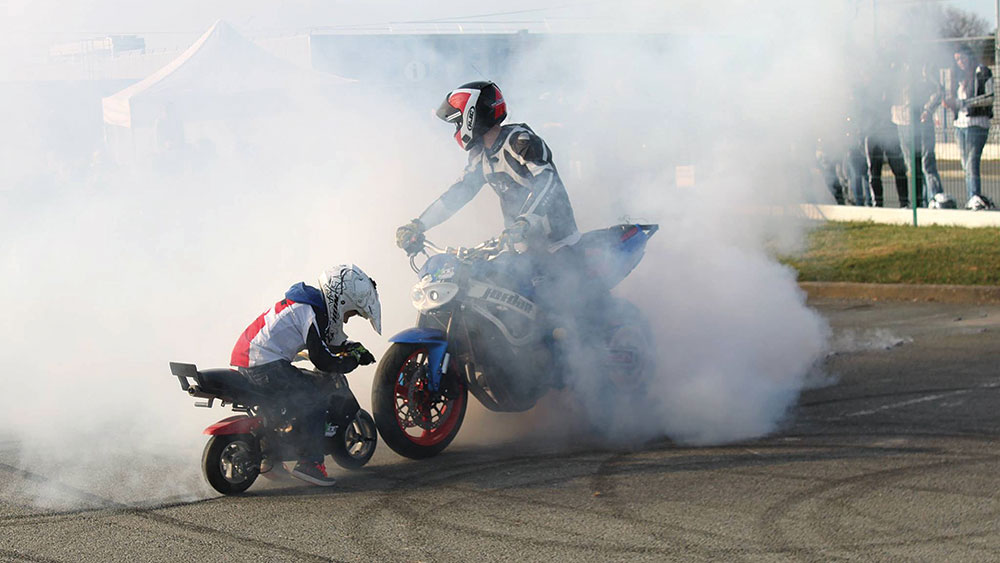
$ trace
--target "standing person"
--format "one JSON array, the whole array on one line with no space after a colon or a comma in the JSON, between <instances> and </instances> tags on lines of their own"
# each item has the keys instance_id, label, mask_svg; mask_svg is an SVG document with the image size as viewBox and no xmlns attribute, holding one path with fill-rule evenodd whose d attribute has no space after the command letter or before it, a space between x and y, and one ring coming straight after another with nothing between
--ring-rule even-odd
<instances>
[{"instance_id":1,"label":"standing person","mask_svg":"<svg viewBox=\"0 0 1000 563\"><path fill-rule=\"evenodd\" d=\"M845 189L840 179L837 169L838 166L834 160L834 155L829 154L822 138L818 138L817 141L815 154L816 158L816 167L823 179L824 183L834 198L837 204L842 205L845 203Z\"/></svg>"},{"instance_id":2,"label":"standing person","mask_svg":"<svg viewBox=\"0 0 1000 563\"><path fill-rule=\"evenodd\" d=\"M912 63L904 63L902 70L902 86L892 107L892 122L897 125L899 140L906 166L910 174L917 174L916 204L922 208L935 194L943 193L942 183L937 168L935 150L935 134L932 114L942 102L943 87L929 76L927 64L919 66ZM915 172L912 161L914 149L913 142L915 134L916 149L921 159L921 173ZM917 123L911 124L911 114L915 108L917 115Z\"/></svg>"},{"instance_id":3,"label":"standing person","mask_svg":"<svg viewBox=\"0 0 1000 563\"><path fill-rule=\"evenodd\" d=\"M361 269L353 265L340 265L321 274L318 289L300 282L292 286L281 300L251 323L239 338L232 352L231 363L257 390L272 395L296 418L301 429L298 462L290 475L307 482L322 486L333 486L336 480L326 475L323 445L327 397L318 392L317 377L293 366L291 362L300 351L308 350L310 361L323 373L347 373L359 366L373 363L376 358L359 343L347 341L343 326L353 315L368 319L377 333L381 332L380 316L381 310L376 285Z\"/></svg>"},{"instance_id":4,"label":"standing person","mask_svg":"<svg viewBox=\"0 0 1000 563\"><path fill-rule=\"evenodd\" d=\"M955 113L954 127L967 189L967 209L976 210L988 209L994 207L992 202L981 193L981 179L980 168L982 153L988 136L990 121L993 115L994 87L992 73L988 67L979 63L978 59L967 45L961 44L955 49L954 58L957 67L950 94L943 103Z\"/></svg>"},{"instance_id":5,"label":"standing person","mask_svg":"<svg viewBox=\"0 0 1000 563\"><path fill-rule=\"evenodd\" d=\"M854 206L870 206L872 202L872 193L869 185L867 160L865 155L863 127L862 129L864 110L857 91L850 96L848 112L843 121L843 159L840 165L842 184L849 188L848 198Z\"/></svg>"},{"instance_id":6,"label":"standing person","mask_svg":"<svg viewBox=\"0 0 1000 563\"><path fill-rule=\"evenodd\" d=\"M866 72L861 83L869 86L861 92L859 103L861 107L861 126L864 136L864 147L868 167L869 183L873 196L875 207L884 207L884 191L882 181L882 169L887 162L893 174L900 207L909 207L909 199L906 166L900 144L897 126L892 120L891 104L888 90L880 78ZM891 75L893 68L889 67L881 76Z\"/></svg>"}]
</instances>

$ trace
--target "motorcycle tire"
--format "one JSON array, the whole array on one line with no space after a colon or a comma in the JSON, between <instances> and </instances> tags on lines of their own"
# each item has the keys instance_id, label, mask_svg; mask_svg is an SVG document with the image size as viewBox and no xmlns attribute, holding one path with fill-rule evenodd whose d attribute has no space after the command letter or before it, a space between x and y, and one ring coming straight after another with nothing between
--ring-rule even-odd
<instances>
[{"instance_id":1,"label":"motorcycle tire","mask_svg":"<svg viewBox=\"0 0 1000 563\"><path fill-rule=\"evenodd\" d=\"M335 433L333 437L327 438L328 444L327 450L339 466L350 470L359 469L368 463L376 449L378 434L374 419L367 411L360 409L354 419Z\"/></svg>"},{"instance_id":2,"label":"motorcycle tire","mask_svg":"<svg viewBox=\"0 0 1000 563\"><path fill-rule=\"evenodd\" d=\"M372 391L372 403L376 425L385 443L398 454L413 459L422 459L436 455L446 448L456 436L463 422L468 402L468 389L463 379L457 378L450 380L455 396L449 399L435 393L425 391L428 356L428 348L422 344L396 343L389 348L378 364ZM445 377L455 375L450 371Z\"/></svg>"},{"instance_id":3,"label":"motorcycle tire","mask_svg":"<svg viewBox=\"0 0 1000 563\"><path fill-rule=\"evenodd\" d=\"M250 487L259 475L260 463L259 447L256 438L248 434L213 435L206 445L202 458L203 474L210 485L218 492L225 495L234 495L242 493Z\"/></svg>"}]
</instances>

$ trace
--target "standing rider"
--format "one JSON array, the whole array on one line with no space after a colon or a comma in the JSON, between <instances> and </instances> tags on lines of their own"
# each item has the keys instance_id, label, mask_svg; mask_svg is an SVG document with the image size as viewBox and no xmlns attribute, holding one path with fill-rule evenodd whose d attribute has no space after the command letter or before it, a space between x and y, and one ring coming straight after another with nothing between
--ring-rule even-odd
<instances>
[{"instance_id":1,"label":"standing rider","mask_svg":"<svg viewBox=\"0 0 1000 563\"><path fill-rule=\"evenodd\" d=\"M299 282L291 287L281 300L251 323L239 338L232 352L231 364L260 391L277 396L290 415L298 420L297 426L302 430L299 459L291 474L300 479L321 486L332 486L336 480L327 476L323 460L327 398L318 391L316 376L293 366L291 362L299 352L307 349L310 361L322 372L347 373L359 366L374 363L375 357L359 343L348 341L342 327L352 317L357 315L370 321L375 331L381 334L380 303L375 282L355 265L341 265L322 273L319 279L320 289Z\"/></svg>"},{"instance_id":2,"label":"standing rider","mask_svg":"<svg viewBox=\"0 0 1000 563\"><path fill-rule=\"evenodd\" d=\"M464 84L448 94L436 113L439 118L455 125L455 139L461 148L469 152L468 163L460 179L451 186L416 219L397 229L396 244L411 255L422 250L425 231L445 221L471 200L488 183L499 198L506 231L513 241L525 243L536 264L551 281L570 281L581 271L582 257L574 246L581 238L566 190L552 160L552 154L546 143L525 124L500 125L508 115L501 90L493 82L478 81ZM553 289L562 283L548 283Z\"/></svg>"}]
</instances>

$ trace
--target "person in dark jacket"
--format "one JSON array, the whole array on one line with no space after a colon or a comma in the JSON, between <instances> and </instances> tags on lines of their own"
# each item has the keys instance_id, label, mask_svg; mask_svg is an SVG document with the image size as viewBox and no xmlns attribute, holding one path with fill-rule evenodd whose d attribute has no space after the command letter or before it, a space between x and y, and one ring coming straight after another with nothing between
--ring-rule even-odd
<instances>
[{"instance_id":1,"label":"person in dark jacket","mask_svg":"<svg viewBox=\"0 0 1000 563\"><path fill-rule=\"evenodd\" d=\"M954 126L966 183L968 201L965 208L975 210L989 209L993 207L992 202L982 194L980 168L982 153L985 146L993 113L994 93L993 77L989 67L979 63L978 59L967 45L961 44L955 49L954 58L956 66L955 75L949 95L944 101L944 105L954 112Z\"/></svg>"},{"instance_id":2,"label":"person in dark jacket","mask_svg":"<svg viewBox=\"0 0 1000 563\"><path fill-rule=\"evenodd\" d=\"M893 174L900 207L909 207L909 199L906 166L899 140L897 126L891 121L891 103L885 76L892 76L894 70L890 64L881 72L865 72L862 76L862 88L859 95L860 115L860 127L863 134L870 188L872 193L874 207L884 207L884 191L882 181L882 172L884 165L888 164Z\"/></svg>"},{"instance_id":3,"label":"person in dark jacket","mask_svg":"<svg viewBox=\"0 0 1000 563\"><path fill-rule=\"evenodd\" d=\"M309 360L323 373L346 373L375 361L374 356L359 343L348 341L342 327L353 315L368 319L377 333L381 332L380 316L381 310L376 285L361 269L353 265L341 265L325 272L319 277L320 289L299 282L292 286L282 299L252 322L240 336L232 352L231 363L254 387L265 393L275 395L294 416L303 432L299 459L291 475L319 486L331 486L336 481L325 473L323 439L325 434L326 396L318 392L316 376L295 367L291 363L301 351L308 350Z\"/></svg>"}]
</instances>

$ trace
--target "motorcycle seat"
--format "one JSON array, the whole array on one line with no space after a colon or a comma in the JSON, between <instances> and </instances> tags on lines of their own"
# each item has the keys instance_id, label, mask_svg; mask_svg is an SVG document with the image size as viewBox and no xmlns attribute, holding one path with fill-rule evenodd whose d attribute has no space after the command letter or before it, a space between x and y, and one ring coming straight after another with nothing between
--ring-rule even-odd
<instances>
[{"instance_id":1,"label":"motorcycle seat","mask_svg":"<svg viewBox=\"0 0 1000 563\"><path fill-rule=\"evenodd\" d=\"M257 392L252 387L249 381L236 370L228 369L207 369L198 371L199 387L203 392L230 399L240 400L258 396Z\"/></svg>"}]
</instances>

